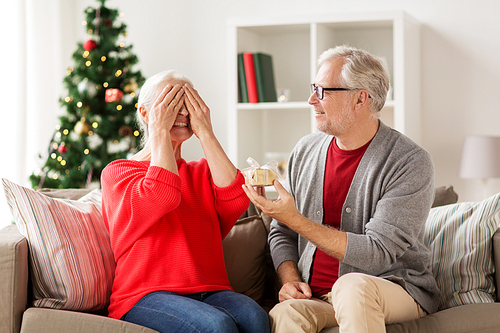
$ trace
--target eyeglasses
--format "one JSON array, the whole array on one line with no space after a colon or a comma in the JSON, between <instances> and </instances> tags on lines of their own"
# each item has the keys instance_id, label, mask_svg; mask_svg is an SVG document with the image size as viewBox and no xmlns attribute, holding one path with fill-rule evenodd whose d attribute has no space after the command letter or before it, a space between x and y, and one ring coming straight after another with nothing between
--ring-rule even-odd
<instances>
[{"instance_id":1,"label":"eyeglasses","mask_svg":"<svg viewBox=\"0 0 500 333\"><path fill-rule=\"evenodd\" d=\"M362 88L352 88L354 89L346 88L326 88L316 85L314 83L310 85L311 87L311 93L317 92L316 93L316 95L319 100L322 100L324 97L324 91L343 91L358 90ZM368 97L371 98L371 96Z\"/></svg>"}]
</instances>

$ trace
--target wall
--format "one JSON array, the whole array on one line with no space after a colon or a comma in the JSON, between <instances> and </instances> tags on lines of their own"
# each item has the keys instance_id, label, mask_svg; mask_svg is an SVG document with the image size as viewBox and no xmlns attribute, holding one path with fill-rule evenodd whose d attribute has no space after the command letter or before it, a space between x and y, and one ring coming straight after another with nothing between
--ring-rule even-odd
<instances>
[{"instance_id":1,"label":"wall","mask_svg":"<svg viewBox=\"0 0 500 333\"><path fill-rule=\"evenodd\" d=\"M226 106L226 18L237 16L276 15L328 12L404 10L421 22L422 68L422 123L423 145L432 154L436 169L436 186L453 184L461 200L479 200L490 194L500 191L500 180L490 180L487 188L483 188L480 180L463 180L458 177L462 143L466 135L475 134L500 135L500 108L494 99L500 88L500 63L497 59L500 52L500 25L495 13L500 12L500 2L493 0L356 0L352 1L322 0L303 1L293 0L262 0L172 1L152 0L148 1L108 0L108 6L118 8L125 14L124 21L129 27L128 41L133 44L140 61L139 67L147 77L163 69L176 68L191 78L211 109L214 128L222 145L226 146L227 139ZM96 2L88 0L74 0L75 27L70 30L79 32L75 39L87 38L81 24L82 10ZM197 159L203 154L196 139L192 139L185 144L183 151L185 159ZM309 82L303 82L306 89Z\"/></svg>"},{"instance_id":2,"label":"wall","mask_svg":"<svg viewBox=\"0 0 500 333\"><path fill-rule=\"evenodd\" d=\"M108 0L107 6L120 9L125 15L123 21L129 26L127 41L134 45L134 51L140 59L139 66L146 78L164 69L175 68L190 77L212 111L212 120L215 131L223 146L227 146L226 79L226 18L237 16L278 15L324 12L336 12L404 10L421 22L422 98L423 145L432 155L436 168L436 186L453 184L462 201L479 200L500 190L500 180L489 181L487 188L482 187L481 180L463 180L458 177L462 142L467 134L500 135L500 108L496 102L500 85L500 63L497 59L500 52L500 24L495 16L500 10L500 2L493 0L357 0L350 1L326 0L299 1L295 0L218 0L208 1L198 0L182 1L160 0L139 1L125 0ZM81 23L84 18L83 11L88 5L95 5L98 1L84 0L58 0L62 27L58 49L61 67L55 71L61 75L60 82L66 69L72 64L71 55L75 50L76 42L88 39ZM189 140L183 147L183 157L189 160L201 158L203 152L196 138ZM51 137L41 137L35 142L27 142L28 147L38 144L43 150ZM44 113L57 124L52 111L39 108ZM50 129L40 136L51 136L53 127L46 126ZM57 101L60 95L58 91L52 98ZM304 89L308 89L309 82L304 82Z\"/></svg>"}]
</instances>

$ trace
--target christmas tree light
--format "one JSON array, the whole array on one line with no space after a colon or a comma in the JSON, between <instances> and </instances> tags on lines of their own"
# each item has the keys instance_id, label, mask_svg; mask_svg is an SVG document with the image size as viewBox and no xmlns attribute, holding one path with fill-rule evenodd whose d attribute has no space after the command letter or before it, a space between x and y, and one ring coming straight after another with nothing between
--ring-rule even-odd
<instances>
[{"instance_id":1,"label":"christmas tree light","mask_svg":"<svg viewBox=\"0 0 500 333\"><path fill-rule=\"evenodd\" d=\"M86 16L82 24L89 35L86 41L78 43L77 49L73 54L74 65L67 70L63 82L67 91L60 100L62 107L66 110L66 114L59 117L60 124L56 126L54 134L48 146L48 152L43 167L39 167L31 174L30 179L33 188L69 188L88 187L92 182L98 183L103 168L115 159L125 158L134 151L140 135L135 122L135 112L137 105L137 89L145 80L140 71L133 68L138 62L137 56L132 53L132 45L126 43L121 39L126 36L126 24L116 21L124 15L116 10L105 7L106 0L98 0L97 6L87 8L84 12Z\"/></svg>"}]
</instances>

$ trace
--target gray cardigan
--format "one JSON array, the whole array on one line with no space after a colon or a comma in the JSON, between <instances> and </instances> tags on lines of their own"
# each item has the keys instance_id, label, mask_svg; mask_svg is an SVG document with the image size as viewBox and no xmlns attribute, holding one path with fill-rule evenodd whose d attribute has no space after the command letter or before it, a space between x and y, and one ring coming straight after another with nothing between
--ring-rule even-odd
<instances>
[{"instance_id":1,"label":"gray cardigan","mask_svg":"<svg viewBox=\"0 0 500 333\"><path fill-rule=\"evenodd\" d=\"M435 280L429 268L430 262L430 251L423 243L424 225L432 203L434 194L434 169L430 155L422 148L403 135L380 122L378 131L361 160L350 187L343 209L341 220L341 230L347 232L347 247L344 260L339 265L339 276L352 272L359 272L385 278L399 284L429 313L436 312L439 301L439 291ZM287 178L285 186L295 199L298 210L306 217L319 224L323 223L323 195L324 179L327 151L334 137L318 131L299 140L290 157ZM313 259L316 247L307 240L276 220L272 221L269 241L273 261L276 268L284 261L291 260L297 262L303 281L309 282Z\"/></svg>"}]
</instances>

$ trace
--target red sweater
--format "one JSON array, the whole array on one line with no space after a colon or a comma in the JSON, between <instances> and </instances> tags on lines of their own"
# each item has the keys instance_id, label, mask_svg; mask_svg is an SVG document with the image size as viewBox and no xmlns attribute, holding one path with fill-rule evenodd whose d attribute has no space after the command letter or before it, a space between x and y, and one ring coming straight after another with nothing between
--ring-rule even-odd
<instances>
[{"instance_id":1,"label":"red sweater","mask_svg":"<svg viewBox=\"0 0 500 333\"><path fill-rule=\"evenodd\" d=\"M324 217L323 224L328 225L339 230L341 229L341 221L342 209L354 176L360 161L371 141L366 144L362 147L352 151L342 150L336 145L336 140L332 140L328 152L325 169L324 192ZM327 254L318 248L316 251L311 273L310 285L314 297L318 297L331 291L333 285L338 278L339 260Z\"/></svg>"},{"instance_id":2,"label":"red sweater","mask_svg":"<svg viewBox=\"0 0 500 333\"><path fill-rule=\"evenodd\" d=\"M128 312L143 296L152 292L162 290L183 294L188 294L207 291L231 290L225 267L222 245L222 240L228 233L240 215L248 208L249 201L241 187L245 179L239 171L233 184L224 188L218 188L213 183L207 161L203 159L187 163L182 159L177 162L179 176L161 167L150 166L150 162L142 162L127 160L119 160L107 165L101 176L103 198L102 199L104 221L109 232L116 263L116 269L109 309L109 316L118 319Z\"/></svg>"}]
</instances>

